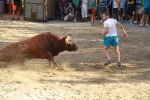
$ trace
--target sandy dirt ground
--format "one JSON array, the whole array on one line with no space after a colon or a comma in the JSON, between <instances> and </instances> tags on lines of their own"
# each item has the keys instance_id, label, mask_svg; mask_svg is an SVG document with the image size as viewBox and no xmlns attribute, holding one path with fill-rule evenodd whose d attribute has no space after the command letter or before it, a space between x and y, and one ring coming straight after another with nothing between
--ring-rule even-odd
<instances>
[{"instance_id":1,"label":"sandy dirt ground","mask_svg":"<svg viewBox=\"0 0 150 100\"><path fill-rule=\"evenodd\" d=\"M42 22L30 22L21 20L17 20L11 21L9 16L6 16L0 19L0 49L12 43L27 39L43 32L55 32L59 34L71 36L76 43L79 49L77 52L68 52L66 51L61 53L55 58L57 63L60 68L59 70L53 69L48 66L48 60L35 59L24 61L25 67L17 64L10 65L4 69L2 65L0 67L0 100L98 100L150 100L150 28L142 27L137 26L139 25L130 26L126 23L123 24L129 36L126 40L122 34L120 28L118 31L120 44L121 60L124 66L120 67L116 66L116 62L115 54L113 48L108 51L112 53L110 55L113 61L113 63L108 66L103 66L103 64L106 60L106 59L103 53L103 38L100 36L103 31L103 24L97 21L93 27L90 25L90 21L85 23L81 22L73 23L75 22L63 22L55 20L56 21Z\"/></svg>"}]
</instances>

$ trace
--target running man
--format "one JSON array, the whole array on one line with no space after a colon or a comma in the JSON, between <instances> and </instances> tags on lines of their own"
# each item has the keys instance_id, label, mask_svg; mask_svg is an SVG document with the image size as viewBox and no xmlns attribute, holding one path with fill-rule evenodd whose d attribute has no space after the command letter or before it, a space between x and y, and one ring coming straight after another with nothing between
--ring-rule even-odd
<instances>
[{"instance_id":1,"label":"running man","mask_svg":"<svg viewBox=\"0 0 150 100\"><path fill-rule=\"evenodd\" d=\"M119 66L123 66L122 65L120 61L120 53L118 45L119 44L118 41L117 30L117 26L120 27L124 35L124 37L128 37L122 25L115 19L109 18L109 13L107 12L103 12L102 15L103 21L104 19L104 29L105 27L103 34L102 32L102 36L104 39L104 43L103 41L104 48L103 46L104 53L107 59L106 63L103 65L107 65L111 63L112 61L110 58L108 51L108 48L111 46L113 46L116 54L117 61L118 61L117 65Z\"/></svg>"}]
</instances>

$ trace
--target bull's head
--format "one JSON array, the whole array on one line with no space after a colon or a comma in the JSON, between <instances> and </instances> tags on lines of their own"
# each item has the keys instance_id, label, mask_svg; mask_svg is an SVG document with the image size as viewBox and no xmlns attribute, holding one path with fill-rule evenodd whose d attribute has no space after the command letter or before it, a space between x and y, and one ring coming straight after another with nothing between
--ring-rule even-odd
<instances>
[{"instance_id":1,"label":"bull's head","mask_svg":"<svg viewBox=\"0 0 150 100\"><path fill-rule=\"evenodd\" d=\"M77 51L78 49L78 48L71 38L68 36L67 36L65 40L66 46L65 45L66 50L71 51Z\"/></svg>"}]
</instances>

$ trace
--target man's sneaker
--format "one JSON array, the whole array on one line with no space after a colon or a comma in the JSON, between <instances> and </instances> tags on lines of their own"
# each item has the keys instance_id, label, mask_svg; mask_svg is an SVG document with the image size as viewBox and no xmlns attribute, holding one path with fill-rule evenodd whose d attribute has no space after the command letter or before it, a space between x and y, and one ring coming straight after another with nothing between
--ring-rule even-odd
<instances>
[{"instance_id":1,"label":"man's sneaker","mask_svg":"<svg viewBox=\"0 0 150 100\"><path fill-rule=\"evenodd\" d=\"M134 21L135 24L139 23L137 22L139 21Z\"/></svg>"},{"instance_id":2,"label":"man's sneaker","mask_svg":"<svg viewBox=\"0 0 150 100\"><path fill-rule=\"evenodd\" d=\"M121 20L121 23L126 22L123 20Z\"/></svg>"},{"instance_id":3,"label":"man's sneaker","mask_svg":"<svg viewBox=\"0 0 150 100\"><path fill-rule=\"evenodd\" d=\"M128 24L130 25L134 25L132 21Z\"/></svg>"},{"instance_id":4,"label":"man's sneaker","mask_svg":"<svg viewBox=\"0 0 150 100\"><path fill-rule=\"evenodd\" d=\"M61 18L62 22L64 19L62 16Z\"/></svg>"},{"instance_id":5,"label":"man's sneaker","mask_svg":"<svg viewBox=\"0 0 150 100\"><path fill-rule=\"evenodd\" d=\"M111 63L112 61L111 60L107 60L104 65L107 65Z\"/></svg>"},{"instance_id":6,"label":"man's sneaker","mask_svg":"<svg viewBox=\"0 0 150 100\"><path fill-rule=\"evenodd\" d=\"M133 21L129 20L126 22L130 23Z\"/></svg>"},{"instance_id":7,"label":"man's sneaker","mask_svg":"<svg viewBox=\"0 0 150 100\"><path fill-rule=\"evenodd\" d=\"M100 20L101 24L103 21L104 20Z\"/></svg>"},{"instance_id":8,"label":"man's sneaker","mask_svg":"<svg viewBox=\"0 0 150 100\"><path fill-rule=\"evenodd\" d=\"M93 23L92 21L91 26L94 26L94 22Z\"/></svg>"},{"instance_id":9,"label":"man's sneaker","mask_svg":"<svg viewBox=\"0 0 150 100\"><path fill-rule=\"evenodd\" d=\"M144 26L149 27L149 25L147 24Z\"/></svg>"},{"instance_id":10,"label":"man's sneaker","mask_svg":"<svg viewBox=\"0 0 150 100\"><path fill-rule=\"evenodd\" d=\"M144 26L144 23L142 23L141 22L140 27Z\"/></svg>"},{"instance_id":11,"label":"man's sneaker","mask_svg":"<svg viewBox=\"0 0 150 100\"><path fill-rule=\"evenodd\" d=\"M118 62L117 64L120 68L122 66L121 62Z\"/></svg>"}]
</instances>

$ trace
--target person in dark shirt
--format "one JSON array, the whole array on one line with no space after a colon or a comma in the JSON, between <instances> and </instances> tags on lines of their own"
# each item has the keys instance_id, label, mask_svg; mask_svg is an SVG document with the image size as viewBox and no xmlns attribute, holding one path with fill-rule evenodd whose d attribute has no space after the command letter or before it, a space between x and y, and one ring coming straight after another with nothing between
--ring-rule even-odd
<instances>
[{"instance_id":1,"label":"person in dark shirt","mask_svg":"<svg viewBox=\"0 0 150 100\"><path fill-rule=\"evenodd\" d=\"M21 0L12 0L13 13L12 14L12 20L14 20L15 15L15 11L17 13L17 17L19 18L17 18L19 21L20 17L20 10Z\"/></svg>"},{"instance_id":2,"label":"person in dark shirt","mask_svg":"<svg viewBox=\"0 0 150 100\"><path fill-rule=\"evenodd\" d=\"M128 8L127 13L128 17L130 20L129 24L132 25L134 24L133 20L134 22L134 15L136 7L136 0L128 0Z\"/></svg>"},{"instance_id":3,"label":"person in dark shirt","mask_svg":"<svg viewBox=\"0 0 150 100\"><path fill-rule=\"evenodd\" d=\"M66 0L59 0L59 7L61 16L61 20L65 19L64 18L64 14L66 10Z\"/></svg>"}]
</instances>

